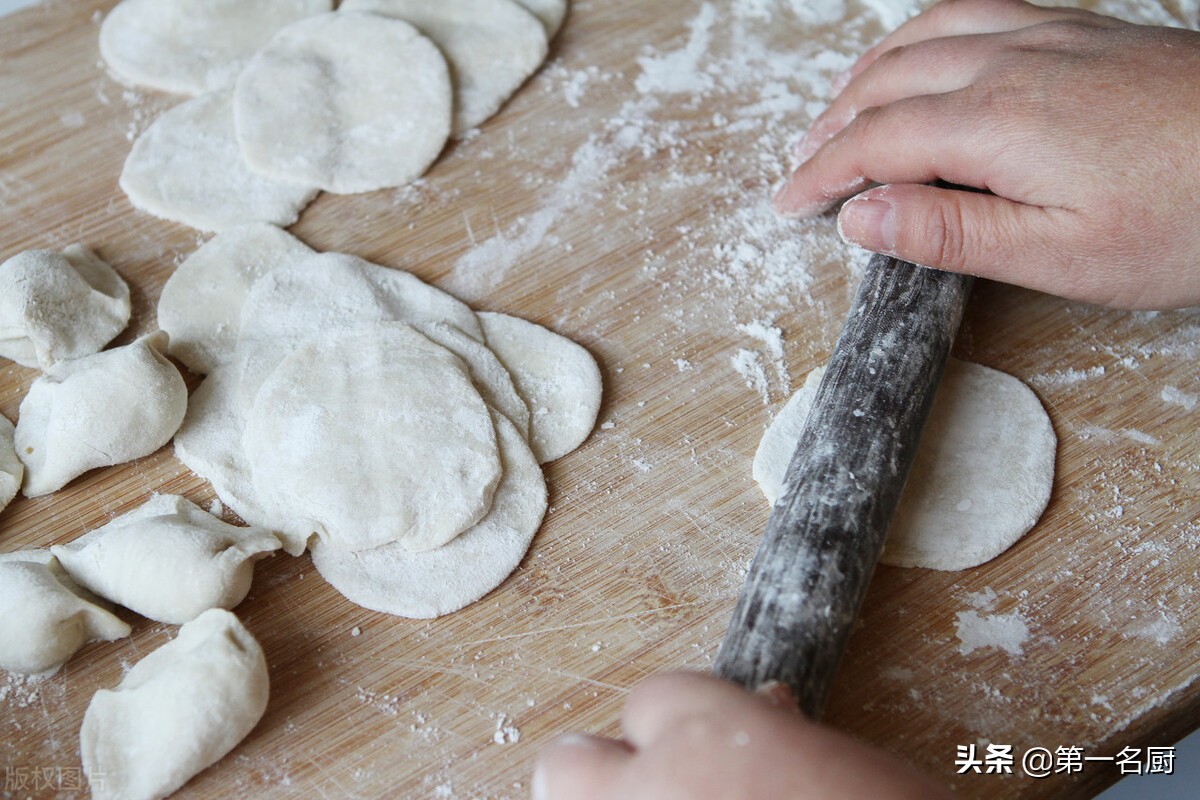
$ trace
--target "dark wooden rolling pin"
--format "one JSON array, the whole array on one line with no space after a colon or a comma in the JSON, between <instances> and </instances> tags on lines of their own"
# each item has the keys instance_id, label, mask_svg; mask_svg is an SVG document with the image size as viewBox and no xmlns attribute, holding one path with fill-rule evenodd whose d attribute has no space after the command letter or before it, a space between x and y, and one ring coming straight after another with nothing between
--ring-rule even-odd
<instances>
[{"instance_id":1,"label":"dark wooden rolling pin","mask_svg":"<svg viewBox=\"0 0 1200 800\"><path fill-rule=\"evenodd\" d=\"M973 282L970 277L924 268L878 254L872 258L815 397L807 423L788 468L784 492L775 505L716 660L714 673L754 690L776 681L791 687L805 714L819 716L884 542L884 538L906 480Z\"/></svg>"}]
</instances>

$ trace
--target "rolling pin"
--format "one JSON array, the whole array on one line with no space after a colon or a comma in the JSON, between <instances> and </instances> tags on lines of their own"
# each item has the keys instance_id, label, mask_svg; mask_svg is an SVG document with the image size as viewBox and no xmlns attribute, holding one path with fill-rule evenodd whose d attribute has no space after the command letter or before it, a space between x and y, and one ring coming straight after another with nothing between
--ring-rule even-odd
<instances>
[{"instance_id":1,"label":"rolling pin","mask_svg":"<svg viewBox=\"0 0 1200 800\"><path fill-rule=\"evenodd\" d=\"M821 713L917 450L920 437L969 296L973 278L926 268L877 254L871 260L818 389L804 429L787 470L784 493L775 504L715 662L714 673L754 691L778 682L790 687L804 712L815 719Z\"/></svg>"}]
</instances>

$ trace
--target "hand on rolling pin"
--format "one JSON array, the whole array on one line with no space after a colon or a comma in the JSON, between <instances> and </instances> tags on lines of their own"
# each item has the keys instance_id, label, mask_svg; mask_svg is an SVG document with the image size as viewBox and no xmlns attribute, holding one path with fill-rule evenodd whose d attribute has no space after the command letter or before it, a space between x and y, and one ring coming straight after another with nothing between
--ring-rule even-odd
<instances>
[{"instance_id":1,"label":"hand on rolling pin","mask_svg":"<svg viewBox=\"0 0 1200 800\"><path fill-rule=\"evenodd\" d=\"M819 214L852 194L839 213L839 228L847 241L919 264L991 278L1079 300L1126 308L1173 308L1200 303L1200 47L1200 32L1130 24L1080 10L1036 7L1019 0L947 0L909 21L864 54L841 81L840 93L812 125L797 152L805 160L774 200L778 211L797 217ZM976 193L927 186L936 180L989 191Z\"/></svg>"},{"instance_id":2,"label":"hand on rolling pin","mask_svg":"<svg viewBox=\"0 0 1200 800\"><path fill-rule=\"evenodd\" d=\"M651 677L632 691L623 711L621 741L578 735L566 736L548 745L540 754L533 780L532 800L805 800L809 798L874 798L878 800L941 800L952 795L897 759L804 718L786 697L765 694L753 695L728 682L698 674L675 673Z\"/></svg>"}]
</instances>

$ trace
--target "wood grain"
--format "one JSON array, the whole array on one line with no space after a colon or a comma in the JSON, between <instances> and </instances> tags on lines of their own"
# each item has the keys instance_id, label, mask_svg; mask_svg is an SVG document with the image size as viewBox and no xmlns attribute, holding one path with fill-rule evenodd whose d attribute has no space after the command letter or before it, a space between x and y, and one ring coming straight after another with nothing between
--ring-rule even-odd
<instances>
[{"instance_id":1,"label":"wood grain","mask_svg":"<svg viewBox=\"0 0 1200 800\"><path fill-rule=\"evenodd\" d=\"M398 191L318 199L291 230L314 248L342 250L415 273L476 305L533 319L585 344L601 362L607 389L599 428L584 448L546 468L553 508L522 567L497 591L460 613L434 621L410 621L365 611L339 597L302 558L274 557L259 566L251 596L236 611L262 643L271 669L272 695L264 720L231 755L190 782L178 796L524 798L536 749L565 729L616 734L622 699L642 677L667 668L709 669L769 510L750 477L750 460L771 414L832 349L862 269L863 257L838 243L832 220L775 222L764 200L787 169L787 147L817 109L788 99L813 90L813 70L825 82L884 27L858 0L833 24L733 17L732 5L685 0L576 1L547 66L478 135L451 146L422 182ZM955 355L1018 375L1036 389L1051 414L1061 444L1054 494L1040 526L1001 558L964 572L877 569L827 708L826 721L904 757L971 797L1085 797L1118 776L1103 764L1041 780L1015 775L954 775L955 745L988 741L1025 747L1079 745L1095 756L1172 740L1194 725L1200 708L1200 623L1198 585L1200 454L1196 434L1200 316L1193 310L1153 315L1102 310L982 282L969 305ZM136 314L121 342L153 329L157 295L174 266L203 240L195 231L134 212L115 184L132 136L175 99L123 89L97 64L96 27L113 0L57 0L0 20L0 256L81 241L110 261L131 284ZM0 771L12 777L78 766L77 731L89 698L175 631L125 614L136 630L130 640L86 646L57 676L38 686L0 676ZM0 550L69 541L160 491L177 492L205 505L213 494L165 450L135 463L88 474L50 497L18 500L0 514ZM984 620L1014 614L1030 631L1019 652L965 646L957 634L971 613ZM13 419L35 372L0 363L0 412ZM647 84L647 68L676 65L691 78L679 92ZM56 795L27 785L4 796Z\"/></svg>"}]
</instances>

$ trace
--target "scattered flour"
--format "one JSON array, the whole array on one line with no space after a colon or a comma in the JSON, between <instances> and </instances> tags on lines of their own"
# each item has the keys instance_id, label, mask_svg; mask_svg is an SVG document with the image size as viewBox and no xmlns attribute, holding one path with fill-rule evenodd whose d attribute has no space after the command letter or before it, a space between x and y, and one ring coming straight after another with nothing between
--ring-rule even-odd
<instances>
[{"instance_id":1,"label":"scattered flour","mask_svg":"<svg viewBox=\"0 0 1200 800\"><path fill-rule=\"evenodd\" d=\"M1172 385L1166 385L1161 392L1161 399L1168 404L1182 406L1186 411L1191 411L1195 409L1198 401L1198 398L1196 394L1186 392Z\"/></svg>"},{"instance_id":2,"label":"scattered flour","mask_svg":"<svg viewBox=\"0 0 1200 800\"><path fill-rule=\"evenodd\" d=\"M957 612L957 624L956 635L960 642L959 652L965 655L982 648L993 647L1003 650L1012 656L1023 656L1023 646L1030 637L1029 624L1017 610L1002 614L981 615L978 611Z\"/></svg>"}]
</instances>

